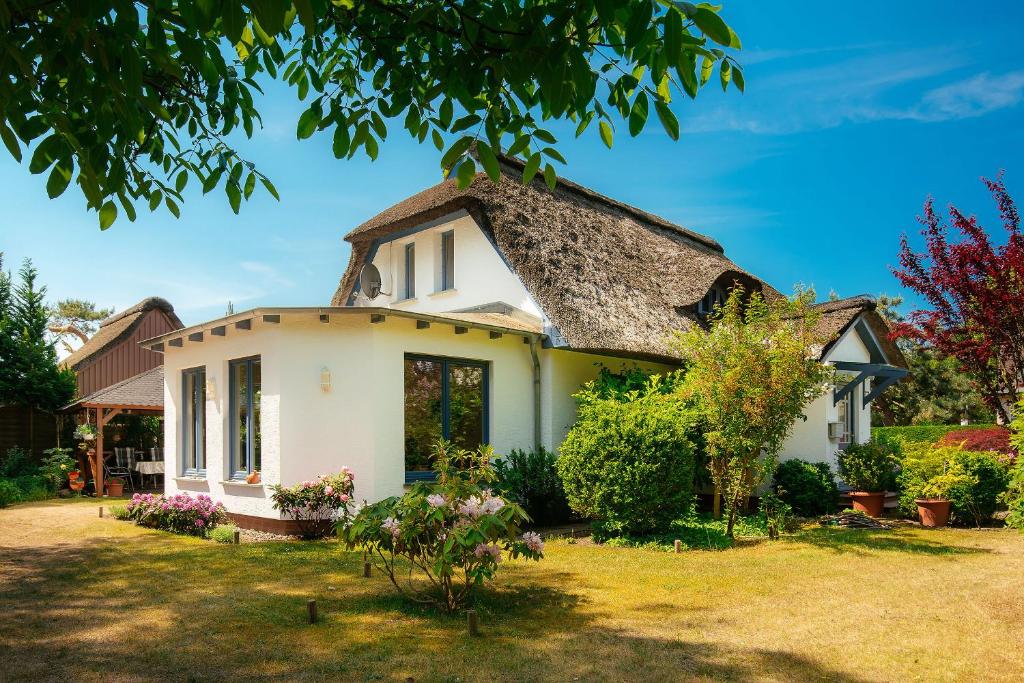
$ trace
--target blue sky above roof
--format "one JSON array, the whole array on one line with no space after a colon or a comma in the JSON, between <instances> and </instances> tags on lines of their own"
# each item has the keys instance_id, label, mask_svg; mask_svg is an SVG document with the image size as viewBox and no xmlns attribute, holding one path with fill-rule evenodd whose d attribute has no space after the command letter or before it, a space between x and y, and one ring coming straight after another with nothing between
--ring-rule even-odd
<instances>
[{"instance_id":1,"label":"blue sky above roof","mask_svg":"<svg viewBox=\"0 0 1024 683\"><path fill-rule=\"evenodd\" d=\"M570 128L555 126L570 165L559 172L577 182L717 239L732 260L787 292L798 282L815 285L821 294L903 293L887 268L895 262L901 232L917 233L916 217L927 195L978 214L984 225L997 232L996 212L978 178L1005 169L1008 189L1024 202L1024 44L1018 39L1024 8L1013 2L969 7L961 3L893 3L871 6L847 3L765 3L726 0L723 12L742 39L747 91L743 95L709 86L696 101L678 98L673 105L684 130L679 143L671 143L655 121L635 140L620 126L613 151L606 150L594 130L573 141ZM294 126L303 107L292 92L274 85L262 103L265 128L239 146L273 179L282 197L280 204L259 190L236 217L221 192L204 196L192 186L180 219L142 211L136 224L123 219L103 233L74 188L54 202L45 197L45 176L33 176L7 156L0 158L0 246L8 268L31 256L54 298L75 296L122 309L153 294L170 300L186 324L221 315L230 299L238 310L258 305L327 305L349 256L341 237L368 217L439 180L438 155L431 145L419 146L396 129L377 162L334 160L327 133L299 143Z\"/></svg>"}]
</instances>

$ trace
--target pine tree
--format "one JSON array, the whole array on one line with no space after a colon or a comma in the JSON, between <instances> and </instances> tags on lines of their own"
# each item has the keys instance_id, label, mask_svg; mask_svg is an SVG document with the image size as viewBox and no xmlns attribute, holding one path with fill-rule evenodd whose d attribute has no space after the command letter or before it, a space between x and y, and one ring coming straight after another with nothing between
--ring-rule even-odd
<instances>
[{"instance_id":1,"label":"pine tree","mask_svg":"<svg viewBox=\"0 0 1024 683\"><path fill-rule=\"evenodd\" d=\"M54 344L46 338L49 314L45 301L46 288L37 286L37 271L27 258L19 272L20 283L13 291L10 308L10 322L13 329L13 370L16 376L10 402L51 412L70 402L74 396L76 385L74 374L70 371L59 368Z\"/></svg>"},{"instance_id":2,"label":"pine tree","mask_svg":"<svg viewBox=\"0 0 1024 683\"><path fill-rule=\"evenodd\" d=\"M15 348L13 333L11 291L11 284L10 275L3 270L3 253L0 251L0 406L13 403L14 388L17 384L16 377Z\"/></svg>"}]
</instances>

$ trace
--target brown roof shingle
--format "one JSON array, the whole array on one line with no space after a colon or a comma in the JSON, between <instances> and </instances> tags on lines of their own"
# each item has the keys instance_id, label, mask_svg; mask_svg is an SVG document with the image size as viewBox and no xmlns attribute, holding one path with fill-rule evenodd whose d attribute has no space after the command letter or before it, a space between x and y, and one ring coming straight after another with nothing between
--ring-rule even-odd
<instances>
[{"instance_id":1,"label":"brown roof shingle","mask_svg":"<svg viewBox=\"0 0 1024 683\"><path fill-rule=\"evenodd\" d=\"M144 408L162 409L164 404L164 375L163 366L159 366L95 392L85 397L78 399L64 409L69 410L80 405L129 406Z\"/></svg>"}]
</instances>

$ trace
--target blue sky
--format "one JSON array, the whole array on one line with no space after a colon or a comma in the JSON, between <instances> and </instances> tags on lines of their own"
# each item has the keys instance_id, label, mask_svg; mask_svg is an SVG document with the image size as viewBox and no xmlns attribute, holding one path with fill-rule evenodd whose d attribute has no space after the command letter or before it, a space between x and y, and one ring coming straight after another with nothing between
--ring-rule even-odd
<instances>
[{"instance_id":1,"label":"blue sky","mask_svg":"<svg viewBox=\"0 0 1024 683\"><path fill-rule=\"evenodd\" d=\"M725 0L723 14L743 39L747 93L708 87L696 101L677 99L674 106L684 128L680 142L672 143L654 121L638 139L619 132L614 150L606 150L593 129L577 142L565 127L562 148L570 163L562 175L718 239L734 261L786 292L797 282L815 285L821 294L902 293L887 268L895 262L901 232L916 232L915 219L927 195L977 214L992 231L999 229L992 204L978 178L1005 169L1009 190L1024 201L1024 42L1020 38L1024 7L1015 3L910 2L867 5L860 3L771 3ZM439 180L439 156L431 145L418 146L397 129L377 162L334 160L327 134L296 142L293 127L303 107L289 91L274 87L262 104L266 128L240 147L273 179L283 198L280 203L258 191L235 217L222 193L191 194L178 221L166 213L142 212L134 224L122 218L104 233L73 187L58 201L45 198L45 176L33 176L6 155L0 157L0 246L8 268L31 256L53 298L77 296L122 309L151 294L169 298L187 324L222 315L229 299L238 310L258 305L327 305L349 255L341 236L375 213Z\"/></svg>"}]
</instances>

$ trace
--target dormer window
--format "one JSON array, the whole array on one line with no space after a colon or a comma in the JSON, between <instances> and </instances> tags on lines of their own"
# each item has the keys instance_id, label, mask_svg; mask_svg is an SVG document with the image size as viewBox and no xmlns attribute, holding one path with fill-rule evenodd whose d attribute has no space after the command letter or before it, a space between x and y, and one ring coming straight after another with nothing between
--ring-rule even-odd
<instances>
[{"instance_id":1,"label":"dormer window","mask_svg":"<svg viewBox=\"0 0 1024 683\"><path fill-rule=\"evenodd\" d=\"M724 305L727 296L725 290L719 285L714 285L697 304L697 312L702 318L706 318L714 312L715 308Z\"/></svg>"},{"instance_id":2,"label":"dormer window","mask_svg":"<svg viewBox=\"0 0 1024 683\"><path fill-rule=\"evenodd\" d=\"M443 291L455 289L454 274L454 231L450 230L441 233L439 263L438 291Z\"/></svg>"}]
</instances>

